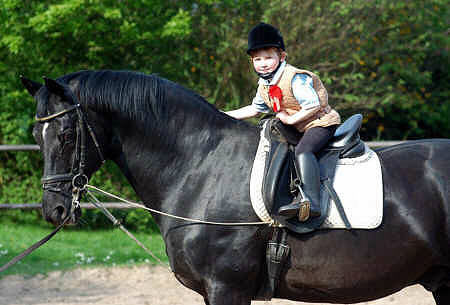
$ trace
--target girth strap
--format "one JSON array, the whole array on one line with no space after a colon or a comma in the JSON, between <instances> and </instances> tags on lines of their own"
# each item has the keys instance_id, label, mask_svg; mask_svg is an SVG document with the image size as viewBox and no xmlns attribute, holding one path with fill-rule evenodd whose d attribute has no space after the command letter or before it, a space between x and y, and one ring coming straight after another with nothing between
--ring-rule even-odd
<instances>
[{"instance_id":1,"label":"girth strap","mask_svg":"<svg viewBox=\"0 0 450 305\"><path fill-rule=\"evenodd\" d=\"M290 252L290 247L287 242L287 231L283 228L273 227L272 238L267 242L266 255L267 275L258 292L254 299L259 300L270 301L276 293L280 279L281 273L288 259Z\"/></svg>"}]
</instances>

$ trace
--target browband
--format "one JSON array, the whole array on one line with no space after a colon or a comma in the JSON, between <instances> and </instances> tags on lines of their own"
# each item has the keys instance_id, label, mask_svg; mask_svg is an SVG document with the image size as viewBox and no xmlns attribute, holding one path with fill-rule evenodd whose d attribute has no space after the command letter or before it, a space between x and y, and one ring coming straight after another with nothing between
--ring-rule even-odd
<instances>
[{"instance_id":1,"label":"browband","mask_svg":"<svg viewBox=\"0 0 450 305\"><path fill-rule=\"evenodd\" d=\"M79 107L80 107L80 104L76 104L66 109L48 116L40 118L36 116L35 115L35 120L39 122L45 122L51 120L64 114L74 110Z\"/></svg>"}]
</instances>

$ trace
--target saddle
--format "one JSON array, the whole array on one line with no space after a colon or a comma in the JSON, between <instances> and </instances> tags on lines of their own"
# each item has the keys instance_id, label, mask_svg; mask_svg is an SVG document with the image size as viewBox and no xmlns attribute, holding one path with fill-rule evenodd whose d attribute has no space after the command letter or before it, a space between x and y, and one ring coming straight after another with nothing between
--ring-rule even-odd
<instances>
[{"instance_id":1,"label":"saddle","mask_svg":"<svg viewBox=\"0 0 450 305\"><path fill-rule=\"evenodd\" d=\"M298 221L297 217L289 218L276 214L280 207L291 202L299 194L296 185L301 184L294 165L295 147L300 140L301 136L295 128L289 125L284 125L280 120L272 118L260 122L265 125L265 137L269 142L269 150L265 159L264 172L262 186L262 200L271 218L284 228L275 225L271 240L267 244L266 255L267 273L257 294L254 299L269 301L274 295L279 283L280 275L288 259L290 248L287 242L285 228L297 233L307 233L319 228L327 217L330 204L330 198L332 198L346 227L351 228L339 199L333 188L333 182L337 163L340 158L356 158L365 154L365 144L360 140L359 131L362 121L362 115L356 113L339 126L325 148L316 155L319 163L321 180L321 197L320 201L321 217L312 218L305 222Z\"/></svg>"},{"instance_id":2,"label":"saddle","mask_svg":"<svg viewBox=\"0 0 450 305\"><path fill-rule=\"evenodd\" d=\"M321 185L321 198L320 202L321 216L316 218L312 218L305 222L301 222L295 217L289 218L276 214L280 207L289 203L298 195L296 184L301 183L294 167L295 147L302 135L292 126L283 124L280 120L273 118L264 120L267 125L264 136L269 140L270 146L264 169L264 176L262 188L263 200L267 210L274 220L288 229L297 233L305 233L313 231L321 225L327 216L331 197L337 205L345 224L346 218L343 208L339 208L340 202L338 197L332 186L337 161L341 158L354 158L363 155L365 151L365 146L359 135L362 119L362 114L355 114L338 127L326 147L316 154L320 167Z\"/></svg>"}]
</instances>

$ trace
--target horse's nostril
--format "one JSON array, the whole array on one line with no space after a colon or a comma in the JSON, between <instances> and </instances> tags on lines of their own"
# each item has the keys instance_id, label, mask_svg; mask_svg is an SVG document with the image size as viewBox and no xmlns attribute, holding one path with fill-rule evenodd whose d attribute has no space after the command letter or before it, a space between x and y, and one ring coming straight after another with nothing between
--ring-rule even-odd
<instances>
[{"instance_id":1,"label":"horse's nostril","mask_svg":"<svg viewBox=\"0 0 450 305\"><path fill-rule=\"evenodd\" d=\"M57 221L58 222L65 218L66 210L63 206L60 205L55 208L52 214L52 219Z\"/></svg>"}]
</instances>

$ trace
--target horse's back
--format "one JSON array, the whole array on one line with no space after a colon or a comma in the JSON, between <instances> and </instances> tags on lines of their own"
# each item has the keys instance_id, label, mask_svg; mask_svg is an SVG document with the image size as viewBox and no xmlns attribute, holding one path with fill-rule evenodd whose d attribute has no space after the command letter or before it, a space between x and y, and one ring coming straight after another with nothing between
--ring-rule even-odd
<instances>
[{"instance_id":1,"label":"horse's back","mask_svg":"<svg viewBox=\"0 0 450 305\"><path fill-rule=\"evenodd\" d=\"M405 143L381 149L376 151L380 159L383 172L383 180L386 187L398 185L402 181L409 183L410 187L406 189L409 192L419 191L420 189L432 186L439 188L440 196L448 202L450 182L450 139L431 139L427 140L409 141ZM410 189L415 185L421 186L419 190Z\"/></svg>"},{"instance_id":2,"label":"horse's back","mask_svg":"<svg viewBox=\"0 0 450 305\"><path fill-rule=\"evenodd\" d=\"M405 153L411 153L420 154L428 159L440 159L444 160L448 162L449 158L448 157L450 153L450 139L426 139L422 140L418 140L408 141L404 143L375 150L380 157L384 158L389 157L394 157L400 154L404 156ZM442 153L442 155L436 155L436 153Z\"/></svg>"}]
</instances>

